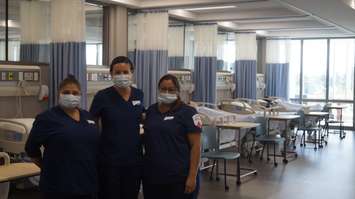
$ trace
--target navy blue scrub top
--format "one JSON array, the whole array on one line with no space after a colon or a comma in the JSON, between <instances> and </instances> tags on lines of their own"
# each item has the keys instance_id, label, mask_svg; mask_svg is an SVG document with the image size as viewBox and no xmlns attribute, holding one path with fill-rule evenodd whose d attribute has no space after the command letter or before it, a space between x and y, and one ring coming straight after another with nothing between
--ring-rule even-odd
<instances>
[{"instance_id":1,"label":"navy blue scrub top","mask_svg":"<svg viewBox=\"0 0 355 199\"><path fill-rule=\"evenodd\" d=\"M29 157L37 158L41 157L41 145L44 149L41 167L40 188L42 192L51 193L91 194L97 193L97 159L98 151L99 131L93 119L88 112L84 110L80 110L80 121L75 121L58 106L40 114L36 118L26 144L25 149Z\"/></svg>"},{"instance_id":2,"label":"navy blue scrub top","mask_svg":"<svg viewBox=\"0 0 355 199\"><path fill-rule=\"evenodd\" d=\"M100 160L103 165L124 166L133 166L141 163L142 157L142 147L140 135L140 124L142 121L142 113L144 112L143 97L143 93L141 90L131 87L131 95L128 101L124 100L114 87L110 87L98 92L94 98L90 111L95 118L101 119L102 125L102 129L100 143Z\"/></svg>"},{"instance_id":3,"label":"navy blue scrub top","mask_svg":"<svg viewBox=\"0 0 355 199\"><path fill-rule=\"evenodd\" d=\"M190 153L191 147L187 135L190 133L201 133L201 124L200 118L195 109L185 104L181 104L177 109L164 113L159 112L158 108L158 104L153 104L147 111L146 119L144 123L144 144L145 148L144 167L144 177L146 182L156 184L163 184L184 182L188 175L190 163Z\"/></svg>"}]
</instances>

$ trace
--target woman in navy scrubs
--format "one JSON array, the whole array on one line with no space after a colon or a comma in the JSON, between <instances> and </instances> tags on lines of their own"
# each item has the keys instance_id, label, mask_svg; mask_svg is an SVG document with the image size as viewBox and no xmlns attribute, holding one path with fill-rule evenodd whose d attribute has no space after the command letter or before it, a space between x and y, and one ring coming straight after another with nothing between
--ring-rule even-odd
<instances>
[{"instance_id":1,"label":"woman in navy scrubs","mask_svg":"<svg viewBox=\"0 0 355 199\"><path fill-rule=\"evenodd\" d=\"M59 90L59 105L37 116L27 141L25 149L29 157L41 168L40 187L44 199L92 199L96 197L97 193L97 153L98 149L99 133L93 119L88 112L79 108L80 102L80 84L72 75L61 82ZM41 147L44 147L43 157L41 151Z\"/></svg>"},{"instance_id":2,"label":"woman in navy scrubs","mask_svg":"<svg viewBox=\"0 0 355 199\"><path fill-rule=\"evenodd\" d=\"M120 56L114 59L110 66L110 70L114 84L114 86L105 89L98 92L93 101L90 112L101 122L100 156L99 171L99 199L137 199L140 187L142 174L142 148L140 134L140 124L142 120L144 110L143 101L143 92L131 86L132 82L132 76L134 69L133 65L127 57Z\"/></svg>"},{"instance_id":3,"label":"woman in navy scrubs","mask_svg":"<svg viewBox=\"0 0 355 199\"><path fill-rule=\"evenodd\" d=\"M200 117L195 109L183 103L180 99L179 94L180 88L179 83L175 76L169 74L162 77L159 82L159 90L158 103L150 106L146 113L146 119L144 122L144 144L145 148L144 167L144 182L143 186L145 199L188 199L194 197L193 194L196 188L196 183L200 159L200 140L202 123Z\"/></svg>"}]
</instances>

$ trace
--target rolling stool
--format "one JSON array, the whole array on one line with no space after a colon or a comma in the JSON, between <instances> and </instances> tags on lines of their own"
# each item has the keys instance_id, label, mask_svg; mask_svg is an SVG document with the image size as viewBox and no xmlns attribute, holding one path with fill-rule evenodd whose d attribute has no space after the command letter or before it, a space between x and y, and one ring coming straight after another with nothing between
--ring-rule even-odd
<instances>
[{"instance_id":1,"label":"rolling stool","mask_svg":"<svg viewBox=\"0 0 355 199\"><path fill-rule=\"evenodd\" d=\"M265 148L266 146L267 150L267 161L271 160L270 159L269 146L272 145L273 145L273 152L274 166L277 167L278 165L278 163L276 161L276 145L277 145L285 141L285 138L280 137L276 135L263 135L261 136L256 138L256 141L258 141L262 144L263 144L261 156L260 155L260 160L263 160L263 156Z\"/></svg>"}]
</instances>

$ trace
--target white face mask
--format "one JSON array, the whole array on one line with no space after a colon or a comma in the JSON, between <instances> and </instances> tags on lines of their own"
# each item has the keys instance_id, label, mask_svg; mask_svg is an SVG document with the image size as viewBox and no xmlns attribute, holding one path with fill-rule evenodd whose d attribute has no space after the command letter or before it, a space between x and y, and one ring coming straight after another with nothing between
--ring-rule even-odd
<instances>
[{"instance_id":1,"label":"white face mask","mask_svg":"<svg viewBox=\"0 0 355 199\"><path fill-rule=\"evenodd\" d=\"M80 102L81 98L80 96L76 96L71 94L61 94L59 97L59 105L65 108L76 108L80 106Z\"/></svg>"},{"instance_id":2,"label":"white face mask","mask_svg":"<svg viewBox=\"0 0 355 199\"><path fill-rule=\"evenodd\" d=\"M118 75L114 75L113 77L113 81L114 85L118 87L119 88L126 88L131 86L132 84L132 75L130 74L122 74Z\"/></svg>"},{"instance_id":3,"label":"white face mask","mask_svg":"<svg viewBox=\"0 0 355 199\"><path fill-rule=\"evenodd\" d=\"M158 98L158 102L160 103L167 104L171 104L175 102L178 98L177 94L163 93L159 93Z\"/></svg>"}]
</instances>

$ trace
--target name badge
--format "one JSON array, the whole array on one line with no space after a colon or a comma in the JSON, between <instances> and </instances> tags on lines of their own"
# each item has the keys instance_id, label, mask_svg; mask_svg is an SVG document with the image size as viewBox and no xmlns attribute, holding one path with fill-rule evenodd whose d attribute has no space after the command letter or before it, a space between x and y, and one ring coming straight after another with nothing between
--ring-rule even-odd
<instances>
[{"instance_id":1,"label":"name badge","mask_svg":"<svg viewBox=\"0 0 355 199\"><path fill-rule=\"evenodd\" d=\"M141 103L141 101L139 100L135 100L133 101L132 102L133 106L140 105Z\"/></svg>"},{"instance_id":2,"label":"name badge","mask_svg":"<svg viewBox=\"0 0 355 199\"><path fill-rule=\"evenodd\" d=\"M174 118L174 116L166 116L164 119L164 121L171 120L175 119Z\"/></svg>"},{"instance_id":3,"label":"name badge","mask_svg":"<svg viewBox=\"0 0 355 199\"><path fill-rule=\"evenodd\" d=\"M96 124L95 121L91 120L87 120L88 124L91 124L95 125Z\"/></svg>"}]
</instances>

